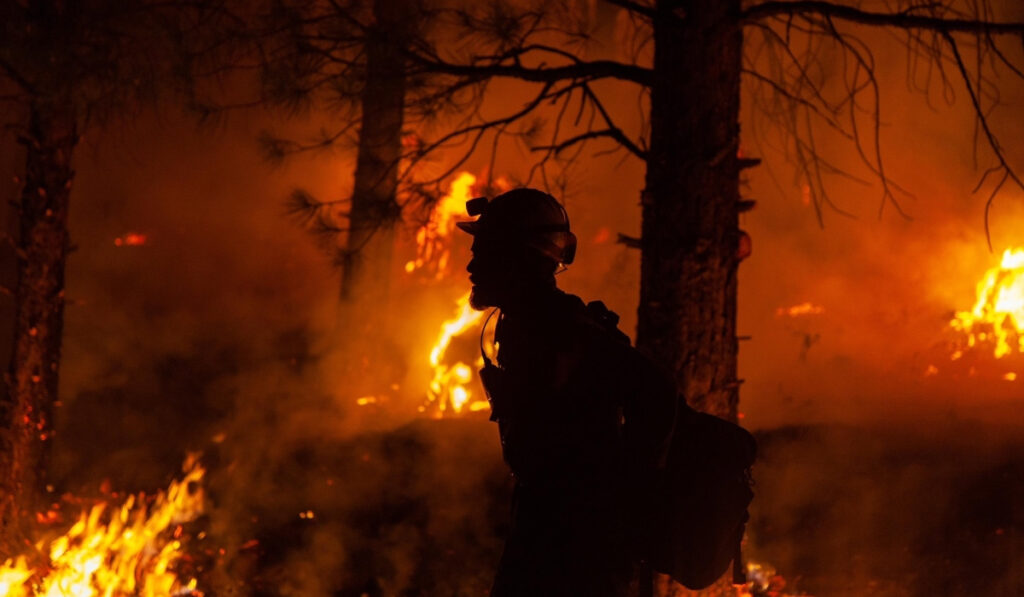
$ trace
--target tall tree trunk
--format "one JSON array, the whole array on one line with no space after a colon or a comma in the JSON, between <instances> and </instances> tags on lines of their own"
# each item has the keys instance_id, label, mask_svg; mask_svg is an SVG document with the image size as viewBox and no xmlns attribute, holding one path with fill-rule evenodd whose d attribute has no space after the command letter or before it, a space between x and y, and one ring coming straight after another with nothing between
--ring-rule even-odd
<instances>
[{"instance_id":1,"label":"tall tree trunk","mask_svg":"<svg viewBox=\"0 0 1024 597\"><path fill-rule=\"evenodd\" d=\"M738 401L736 320L739 175L738 157L741 50L740 0L659 0L656 5L654 75L651 91L651 134L645 190L642 197L641 289L637 344L673 371L679 390L694 407L735 421Z\"/></svg>"},{"instance_id":2,"label":"tall tree trunk","mask_svg":"<svg viewBox=\"0 0 1024 597\"><path fill-rule=\"evenodd\" d=\"M64 306L64 273L69 244L67 227L69 198L72 178L71 157L78 138L73 111L55 103L37 102L31 106L29 128L24 141L26 148L26 168L21 199L18 209L19 237L16 244L18 277L15 292L16 305L13 348L0 409L0 530L6 549L14 548L34 510L46 507L41 498L45 491L47 463L54 428L53 414L58 398L58 381Z\"/></svg>"},{"instance_id":3,"label":"tall tree trunk","mask_svg":"<svg viewBox=\"0 0 1024 597\"><path fill-rule=\"evenodd\" d=\"M694 408L736 421L738 401L736 316L737 304L739 165L738 161L740 81L742 35L739 25L740 0L660 0L656 3L654 73L651 89L651 135L644 193L642 199L641 284L637 344L673 372L678 390ZM656 593L662 597L689 595L724 595L733 592L727 577L700 593L691 592L660 577Z\"/></svg>"},{"instance_id":4,"label":"tall tree trunk","mask_svg":"<svg viewBox=\"0 0 1024 597\"><path fill-rule=\"evenodd\" d=\"M365 85L361 97L361 125L353 193L349 218L349 234L343 257L343 273L341 293L343 308L352 315L348 322L367 322L367 314L387 303L395 229L401 211L396 198L405 96L405 68L402 46L407 40L403 32L406 25L407 0L374 0L375 25L365 45L367 60Z\"/></svg>"}]
</instances>

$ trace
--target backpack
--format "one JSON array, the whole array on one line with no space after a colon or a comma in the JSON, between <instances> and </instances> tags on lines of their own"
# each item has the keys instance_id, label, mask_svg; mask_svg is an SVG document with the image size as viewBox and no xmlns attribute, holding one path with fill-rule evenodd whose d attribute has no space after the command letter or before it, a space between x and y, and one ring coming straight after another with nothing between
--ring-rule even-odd
<instances>
[{"instance_id":1,"label":"backpack","mask_svg":"<svg viewBox=\"0 0 1024 597\"><path fill-rule=\"evenodd\" d=\"M693 410L679 396L676 416L665 454L665 467L650 502L652 506L646 553L651 568L694 590L706 588L720 578L733 562L735 583L746 582L740 555L740 545L748 517L747 508L753 497L750 470L756 455L756 439L742 427L709 414ZM630 345L629 337L616 328L620 317L598 300L582 305L578 298L571 296L569 311L581 315L576 321L606 333L616 343ZM493 402L492 395L501 384L502 371L494 366L481 348L485 363L480 375L492 404L492 420L496 419L499 405Z\"/></svg>"},{"instance_id":2,"label":"backpack","mask_svg":"<svg viewBox=\"0 0 1024 597\"><path fill-rule=\"evenodd\" d=\"M690 589L699 590L711 585L724 574L732 561L735 583L747 582L739 549L748 515L747 508L753 497L750 470L756 455L756 439L742 427L709 414L693 410L680 398L680 409L668 448L666 467L654 497L654 513L649 558L652 569L667 575Z\"/></svg>"}]
</instances>

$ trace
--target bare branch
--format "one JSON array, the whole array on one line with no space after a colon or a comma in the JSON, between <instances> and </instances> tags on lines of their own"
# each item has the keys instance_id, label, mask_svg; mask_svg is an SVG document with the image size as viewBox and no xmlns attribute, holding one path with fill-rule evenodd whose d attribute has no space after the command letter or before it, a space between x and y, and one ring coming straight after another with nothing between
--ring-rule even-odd
<instances>
[{"instance_id":1,"label":"bare branch","mask_svg":"<svg viewBox=\"0 0 1024 597\"><path fill-rule=\"evenodd\" d=\"M553 67L540 66L536 67L527 67L517 63L509 64L489 60L484 63L460 64L449 62L438 56L429 56L413 51L408 53L410 59L428 72L475 78L498 77L514 78L530 82L555 82L576 79L594 79L611 78L633 82L645 86L650 84L653 71L647 68L610 60L580 61L568 65Z\"/></svg>"},{"instance_id":2,"label":"bare branch","mask_svg":"<svg viewBox=\"0 0 1024 597\"><path fill-rule=\"evenodd\" d=\"M990 147L994 153L1004 173L1003 177L993 190L986 202L984 220L986 238L990 252L993 248L990 233L989 218L991 206L998 192L1009 177L1019 188L1024 189L1024 184L1008 162L988 121L985 111L981 105L980 100L974 88L967 68L960 53L957 43L951 34L947 32L942 35L950 46L956 64L963 79L979 123L984 133Z\"/></svg>"},{"instance_id":3,"label":"bare branch","mask_svg":"<svg viewBox=\"0 0 1024 597\"><path fill-rule=\"evenodd\" d=\"M622 233L618 233L616 243L621 244L629 248L640 249L642 245L641 239L636 237L630 236Z\"/></svg>"},{"instance_id":4,"label":"bare branch","mask_svg":"<svg viewBox=\"0 0 1024 597\"><path fill-rule=\"evenodd\" d=\"M542 88L538 94L521 109L507 116L500 118L461 127L451 131L428 145L418 149L405 169L409 173L423 158L439 148L455 139L476 133L475 138L472 144L471 150L475 148L483 133L490 129L497 128L515 122L528 115L543 102L558 96L565 92L565 88L553 94L548 94L556 82L548 82ZM461 161L468 159L468 153Z\"/></svg>"},{"instance_id":5,"label":"bare branch","mask_svg":"<svg viewBox=\"0 0 1024 597\"><path fill-rule=\"evenodd\" d=\"M599 111L609 130L616 131L616 140L628 150L641 159L646 160L647 152L639 146L631 141L612 120L608 112L596 94L592 90L589 85L585 85L583 89L593 104Z\"/></svg>"},{"instance_id":6,"label":"bare branch","mask_svg":"<svg viewBox=\"0 0 1024 597\"><path fill-rule=\"evenodd\" d=\"M751 77L760 82L769 86L772 90L791 102L799 104L811 111L822 119L831 127L847 139L852 139L851 134L842 128L832 115L826 113L816 105L804 98L796 96L774 80L751 69L743 68L740 73Z\"/></svg>"},{"instance_id":7,"label":"bare branch","mask_svg":"<svg viewBox=\"0 0 1024 597\"><path fill-rule=\"evenodd\" d=\"M612 5L620 7L627 10L632 13L638 14L650 19L661 17L654 7L641 4L641 3L631 0L602 0L605 2Z\"/></svg>"},{"instance_id":8,"label":"bare branch","mask_svg":"<svg viewBox=\"0 0 1024 597\"><path fill-rule=\"evenodd\" d=\"M24 77L8 62L2 58L0 58L0 67L15 84L28 94L34 94L34 86Z\"/></svg>"},{"instance_id":9,"label":"bare branch","mask_svg":"<svg viewBox=\"0 0 1024 597\"><path fill-rule=\"evenodd\" d=\"M573 146L591 139L600 138L611 138L618 142L628 149L635 155L641 159L646 159L646 154L640 150L618 129L604 129L602 130L590 131L575 136L552 145L534 146L530 148L535 151L544 150L552 150L557 154Z\"/></svg>"},{"instance_id":10,"label":"bare branch","mask_svg":"<svg viewBox=\"0 0 1024 597\"><path fill-rule=\"evenodd\" d=\"M1024 22L1008 22L1004 23L979 20L955 18L951 19L916 14L909 12L885 13L866 11L856 8L819 0L771 1L751 6L744 10L742 16L743 20L750 21L773 17L817 15L826 18L834 18L864 25L888 27L926 29L944 33L953 33L1024 34Z\"/></svg>"}]
</instances>

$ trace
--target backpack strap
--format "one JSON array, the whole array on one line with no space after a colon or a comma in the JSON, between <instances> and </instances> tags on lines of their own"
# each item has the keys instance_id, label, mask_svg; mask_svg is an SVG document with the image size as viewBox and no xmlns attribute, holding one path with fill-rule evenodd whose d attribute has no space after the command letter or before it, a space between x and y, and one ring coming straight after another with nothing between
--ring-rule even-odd
<instances>
[{"instance_id":1,"label":"backpack strap","mask_svg":"<svg viewBox=\"0 0 1024 597\"><path fill-rule=\"evenodd\" d=\"M584 311L586 318L599 327L605 332L611 334L618 341L628 345L630 344L629 337L617 327L620 318L618 314L611 310L600 300L595 300L586 304Z\"/></svg>"}]
</instances>

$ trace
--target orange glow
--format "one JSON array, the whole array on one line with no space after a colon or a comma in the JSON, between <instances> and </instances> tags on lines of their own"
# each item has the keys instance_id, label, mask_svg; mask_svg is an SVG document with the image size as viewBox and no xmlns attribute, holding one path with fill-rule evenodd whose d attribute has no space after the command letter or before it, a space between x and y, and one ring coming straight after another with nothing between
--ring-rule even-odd
<instances>
[{"instance_id":1,"label":"orange glow","mask_svg":"<svg viewBox=\"0 0 1024 597\"><path fill-rule=\"evenodd\" d=\"M116 247L131 246L141 246L147 244L147 236L144 234L129 232L122 236L115 238L114 243Z\"/></svg>"},{"instance_id":2,"label":"orange glow","mask_svg":"<svg viewBox=\"0 0 1024 597\"><path fill-rule=\"evenodd\" d=\"M957 312L950 326L964 335L967 348L983 348L999 358L1024 352L1024 255L1024 248L1005 249L1000 265L987 271L977 286L977 298L972 310ZM962 347L956 352L962 352Z\"/></svg>"},{"instance_id":3,"label":"orange glow","mask_svg":"<svg viewBox=\"0 0 1024 597\"><path fill-rule=\"evenodd\" d=\"M1015 381L1017 378L1017 374L1014 372L1007 372L1003 377L1004 380L1011 381Z\"/></svg>"},{"instance_id":4,"label":"orange glow","mask_svg":"<svg viewBox=\"0 0 1024 597\"><path fill-rule=\"evenodd\" d=\"M405 264L405 272L412 273L421 269L431 270L435 278L439 280L444 278L450 273L452 236L457 218L466 217L465 204L472 196L472 189L478 178L469 172L461 172L450 184L448 193L436 203L426 224L421 227L416 233L417 250L416 257Z\"/></svg>"},{"instance_id":5,"label":"orange glow","mask_svg":"<svg viewBox=\"0 0 1024 597\"><path fill-rule=\"evenodd\" d=\"M197 595L195 579L181 580L172 569L182 557L181 524L193 519L201 513L205 494L197 488L205 473L195 456L190 456L183 466L184 478L171 483L166 492L160 492L149 502L143 494L128 497L120 508L107 514L107 504L101 503L82 513L78 521L63 535L50 543L47 562L37 569L30 568L25 557L9 559L0 566L0 594L12 597L129 597L164 597L189 593ZM36 546L43 551L42 543Z\"/></svg>"},{"instance_id":6,"label":"orange glow","mask_svg":"<svg viewBox=\"0 0 1024 597\"><path fill-rule=\"evenodd\" d=\"M776 309L776 316L781 317L785 316L792 317L797 317L811 315L816 315L824 313L825 309L821 305L816 305L810 302L806 302L789 307L780 307Z\"/></svg>"},{"instance_id":7,"label":"orange glow","mask_svg":"<svg viewBox=\"0 0 1024 597\"><path fill-rule=\"evenodd\" d=\"M753 597L761 595L769 595L775 597L793 597L806 595L802 593L793 593L785 591L787 584L785 578L780 575L772 565L748 561L746 565L747 583L743 585L733 585L736 597Z\"/></svg>"},{"instance_id":8,"label":"orange glow","mask_svg":"<svg viewBox=\"0 0 1024 597\"><path fill-rule=\"evenodd\" d=\"M431 351L429 361L434 373L433 378L428 387L428 399L442 416L449 412L457 414L467 408L474 412L487 408L488 404L485 400L476 400L473 390L469 387L475 376L474 369L482 366L482 361L472 365L459 361L452 363L444 361L445 354L453 338L471 330L475 331L483 316L483 312L474 310L469 304L469 292L460 298L457 303L457 315L442 324L440 334Z\"/></svg>"}]
</instances>

